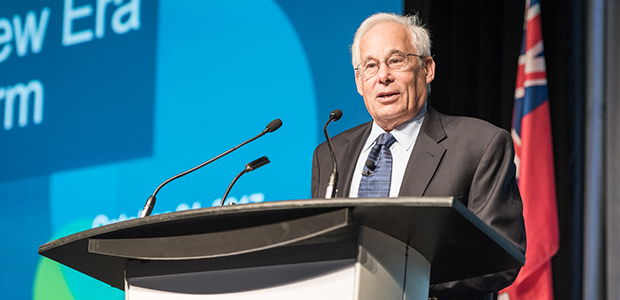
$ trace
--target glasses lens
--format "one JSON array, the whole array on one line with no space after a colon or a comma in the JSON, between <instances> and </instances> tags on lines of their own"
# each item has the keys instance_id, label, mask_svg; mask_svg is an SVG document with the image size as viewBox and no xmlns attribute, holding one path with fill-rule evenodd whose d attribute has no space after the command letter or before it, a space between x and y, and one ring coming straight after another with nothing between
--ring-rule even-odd
<instances>
[{"instance_id":1,"label":"glasses lens","mask_svg":"<svg viewBox=\"0 0 620 300\"><path fill-rule=\"evenodd\" d=\"M363 77L367 77L366 78L374 76L377 72L379 67L380 62L372 60L370 60L362 64L362 73Z\"/></svg>"},{"instance_id":2,"label":"glasses lens","mask_svg":"<svg viewBox=\"0 0 620 300\"><path fill-rule=\"evenodd\" d=\"M387 60L386 58L386 64L390 69L395 70L400 70L407 66L408 60L408 56L405 54L400 53L396 53L388 58Z\"/></svg>"}]
</instances>

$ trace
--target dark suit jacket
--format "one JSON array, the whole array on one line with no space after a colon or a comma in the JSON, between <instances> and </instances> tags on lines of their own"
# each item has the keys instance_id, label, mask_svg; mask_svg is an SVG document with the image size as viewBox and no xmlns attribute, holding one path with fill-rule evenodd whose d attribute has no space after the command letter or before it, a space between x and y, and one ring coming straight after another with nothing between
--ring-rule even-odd
<instances>
[{"instance_id":1,"label":"dark suit jacket","mask_svg":"<svg viewBox=\"0 0 620 300\"><path fill-rule=\"evenodd\" d=\"M429 106L418 137L408 163L398 196L456 196L478 217L518 246L525 252L525 231L522 213L522 203L515 179L514 151L511 137L509 133L484 121L472 118L449 116L439 113ZM442 299L492 299L493 293L507 286L515 280L518 269L476 278L431 286L430 295ZM340 176L337 197L348 197L355 165L371 129L371 121L343 132L332 139ZM312 173L312 198L324 198L327 184L333 167L327 144L323 143L316 148L313 158Z\"/></svg>"}]
</instances>

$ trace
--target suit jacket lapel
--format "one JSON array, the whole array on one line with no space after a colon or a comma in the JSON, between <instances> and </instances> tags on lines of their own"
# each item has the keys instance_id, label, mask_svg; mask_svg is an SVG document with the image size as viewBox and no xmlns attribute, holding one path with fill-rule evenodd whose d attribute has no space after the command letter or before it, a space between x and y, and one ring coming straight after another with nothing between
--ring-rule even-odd
<instances>
[{"instance_id":1,"label":"suit jacket lapel","mask_svg":"<svg viewBox=\"0 0 620 300\"><path fill-rule=\"evenodd\" d=\"M364 125L366 126L361 126L346 136L346 142L340 145L334 146L339 170L339 180L338 197L348 197L352 178L358 158L362 150L362 148L372 128L372 121Z\"/></svg>"},{"instance_id":2,"label":"suit jacket lapel","mask_svg":"<svg viewBox=\"0 0 620 300\"><path fill-rule=\"evenodd\" d=\"M423 196L441 161L446 150L443 146L439 145L440 141L447 137L442 125L439 113L429 106L419 134L416 141L406 169L402 184L400 189L399 196L413 196L418 197Z\"/></svg>"}]
</instances>

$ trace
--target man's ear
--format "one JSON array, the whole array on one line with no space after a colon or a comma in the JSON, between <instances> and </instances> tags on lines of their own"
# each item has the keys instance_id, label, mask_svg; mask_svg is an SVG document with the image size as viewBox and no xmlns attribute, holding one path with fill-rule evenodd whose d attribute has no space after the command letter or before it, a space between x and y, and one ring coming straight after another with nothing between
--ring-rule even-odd
<instances>
[{"instance_id":1,"label":"man's ear","mask_svg":"<svg viewBox=\"0 0 620 300\"><path fill-rule=\"evenodd\" d=\"M355 71L355 80L357 88L358 93L363 97L363 89L362 82L363 80L357 71Z\"/></svg>"},{"instance_id":2,"label":"man's ear","mask_svg":"<svg viewBox=\"0 0 620 300\"><path fill-rule=\"evenodd\" d=\"M435 64L433 58L430 56L424 58L424 65L426 72L426 82L427 84L433 81L435 74Z\"/></svg>"}]
</instances>

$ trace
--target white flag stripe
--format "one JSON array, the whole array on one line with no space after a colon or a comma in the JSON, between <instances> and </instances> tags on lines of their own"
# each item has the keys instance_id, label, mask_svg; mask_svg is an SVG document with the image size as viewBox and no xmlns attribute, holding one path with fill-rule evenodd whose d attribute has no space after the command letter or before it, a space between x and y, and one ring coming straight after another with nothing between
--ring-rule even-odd
<instances>
[{"instance_id":1,"label":"white flag stripe","mask_svg":"<svg viewBox=\"0 0 620 300\"><path fill-rule=\"evenodd\" d=\"M543 78L539 79L535 79L527 80L524 82L524 86L525 88L530 87L547 85L547 80L546 78Z\"/></svg>"},{"instance_id":2,"label":"white flag stripe","mask_svg":"<svg viewBox=\"0 0 620 300\"><path fill-rule=\"evenodd\" d=\"M539 3L537 3L533 5L527 10L527 20L529 21L538 16L539 14L540 16L540 7Z\"/></svg>"},{"instance_id":3,"label":"white flag stripe","mask_svg":"<svg viewBox=\"0 0 620 300\"><path fill-rule=\"evenodd\" d=\"M525 94L525 92L524 88L516 88L515 91L514 99L516 99L523 98Z\"/></svg>"}]
</instances>

